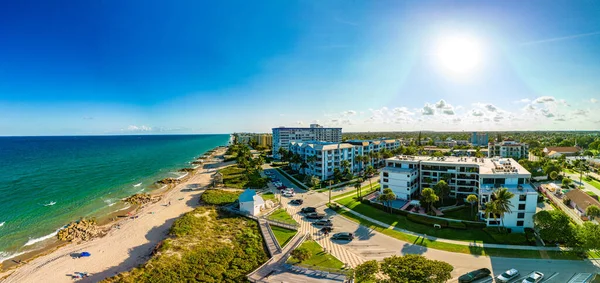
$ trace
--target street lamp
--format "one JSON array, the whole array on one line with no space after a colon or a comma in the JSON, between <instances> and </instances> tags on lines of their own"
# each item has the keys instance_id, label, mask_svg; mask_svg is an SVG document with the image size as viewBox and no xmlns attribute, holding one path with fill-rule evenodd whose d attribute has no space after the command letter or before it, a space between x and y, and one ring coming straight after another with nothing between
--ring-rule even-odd
<instances>
[{"instance_id":1,"label":"street lamp","mask_svg":"<svg viewBox=\"0 0 600 283\"><path fill-rule=\"evenodd\" d=\"M333 181L331 180L328 181L329 185L329 204L331 204L331 197L332 185Z\"/></svg>"}]
</instances>

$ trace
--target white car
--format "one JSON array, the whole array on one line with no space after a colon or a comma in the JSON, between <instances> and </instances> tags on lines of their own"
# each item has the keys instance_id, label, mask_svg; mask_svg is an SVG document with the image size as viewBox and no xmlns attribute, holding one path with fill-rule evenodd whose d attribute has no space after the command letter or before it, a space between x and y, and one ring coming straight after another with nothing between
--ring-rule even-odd
<instances>
[{"instance_id":1,"label":"white car","mask_svg":"<svg viewBox=\"0 0 600 283\"><path fill-rule=\"evenodd\" d=\"M544 274L540 272L536 271L533 271L528 277L521 282L524 283L537 283L541 281L544 277Z\"/></svg>"},{"instance_id":2,"label":"white car","mask_svg":"<svg viewBox=\"0 0 600 283\"><path fill-rule=\"evenodd\" d=\"M292 197L296 194L293 192L291 192L287 191L289 192L284 192L282 195L285 197Z\"/></svg>"},{"instance_id":3,"label":"white car","mask_svg":"<svg viewBox=\"0 0 600 283\"><path fill-rule=\"evenodd\" d=\"M508 270L503 273L496 278L496 282L500 282L504 283L509 282L519 276L519 271L513 268L513 269Z\"/></svg>"}]
</instances>

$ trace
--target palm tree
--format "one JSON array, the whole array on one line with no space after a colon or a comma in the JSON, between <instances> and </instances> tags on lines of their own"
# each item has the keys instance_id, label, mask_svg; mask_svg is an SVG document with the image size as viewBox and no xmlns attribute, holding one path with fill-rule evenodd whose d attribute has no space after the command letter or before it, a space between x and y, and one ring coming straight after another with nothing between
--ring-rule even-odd
<instances>
[{"instance_id":1,"label":"palm tree","mask_svg":"<svg viewBox=\"0 0 600 283\"><path fill-rule=\"evenodd\" d=\"M507 188L500 188L494 192L493 195L493 201L495 204L496 209L498 214L500 215L500 219L504 228L504 224L503 219L505 214L507 213L511 213L512 212L511 207L513 207L510 200L514 197L514 194L510 192Z\"/></svg>"},{"instance_id":2,"label":"palm tree","mask_svg":"<svg viewBox=\"0 0 600 283\"><path fill-rule=\"evenodd\" d=\"M392 190L388 188L387 188L383 190L383 194L379 195L378 200L384 204L384 206L388 206L389 210L390 208L390 213L392 212L391 207L392 209L391 202L396 199L396 197Z\"/></svg>"},{"instance_id":3,"label":"palm tree","mask_svg":"<svg viewBox=\"0 0 600 283\"><path fill-rule=\"evenodd\" d=\"M555 171L551 171L553 172L550 172L549 176L552 180L556 180L558 177L558 173Z\"/></svg>"},{"instance_id":4,"label":"palm tree","mask_svg":"<svg viewBox=\"0 0 600 283\"><path fill-rule=\"evenodd\" d=\"M278 151L279 156L282 161L285 161L285 157L287 156L287 152L288 152L285 148L281 147L280 147Z\"/></svg>"},{"instance_id":5,"label":"palm tree","mask_svg":"<svg viewBox=\"0 0 600 283\"><path fill-rule=\"evenodd\" d=\"M365 171L365 176L368 178L369 182L369 189L372 189L372 178L376 171L373 167L374 166L368 165Z\"/></svg>"},{"instance_id":6,"label":"palm tree","mask_svg":"<svg viewBox=\"0 0 600 283\"><path fill-rule=\"evenodd\" d=\"M317 162L317 157L313 155L314 156L311 156L307 157L306 161L310 164L311 170L311 171L314 175L315 167L314 169L315 165L316 160Z\"/></svg>"},{"instance_id":7,"label":"palm tree","mask_svg":"<svg viewBox=\"0 0 600 283\"><path fill-rule=\"evenodd\" d=\"M437 194L441 197L442 200L447 198L448 195L449 197L450 192L450 188L446 181L442 180L441 180L436 184L435 184L433 189L435 190Z\"/></svg>"},{"instance_id":8,"label":"palm tree","mask_svg":"<svg viewBox=\"0 0 600 283\"><path fill-rule=\"evenodd\" d=\"M485 205L484 212L486 216L486 218L489 218L490 215L493 215L494 220L497 224L497 216L499 215L498 210L496 204L496 202L492 201L488 201Z\"/></svg>"},{"instance_id":9,"label":"palm tree","mask_svg":"<svg viewBox=\"0 0 600 283\"><path fill-rule=\"evenodd\" d=\"M360 178L359 181L355 182L354 185L353 185L356 190L357 194L357 197L360 198L360 193L361 185Z\"/></svg>"},{"instance_id":10,"label":"palm tree","mask_svg":"<svg viewBox=\"0 0 600 283\"><path fill-rule=\"evenodd\" d=\"M421 193L421 202L423 202L427 204L427 212L429 212L433 203L437 202L439 199L439 198L435 193L433 189L429 188L424 188L422 192Z\"/></svg>"},{"instance_id":11,"label":"palm tree","mask_svg":"<svg viewBox=\"0 0 600 283\"><path fill-rule=\"evenodd\" d=\"M473 214L473 210L474 204L478 202L478 199L476 195L472 194L471 194L467 196L466 201L470 203L471 205L471 214Z\"/></svg>"},{"instance_id":12,"label":"palm tree","mask_svg":"<svg viewBox=\"0 0 600 283\"><path fill-rule=\"evenodd\" d=\"M291 159L290 162L296 165L297 167L298 165L298 164L302 163L302 159L299 154L295 153L297 154L293 154Z\"/></svg>"}]
</instances>

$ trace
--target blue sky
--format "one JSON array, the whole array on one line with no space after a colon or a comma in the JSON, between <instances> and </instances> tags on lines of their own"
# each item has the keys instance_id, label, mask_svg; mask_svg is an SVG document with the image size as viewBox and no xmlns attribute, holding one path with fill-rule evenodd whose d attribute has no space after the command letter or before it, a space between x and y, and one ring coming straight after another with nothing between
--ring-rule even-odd
<instances>
[{"instance_id":1,"label":"blue sky","mask_svg":"<svg viewBox=\"0 0 600 283\"><path fill-rule=\"evenodd\" d=\"M137 133L224 133L236 131L268 132L273 127L307 125L315 121L327 126L342 126L345 131L443 130L515 130L562 129L599 130L600 70L600 10L593 1L262 1L250 3L243 1L107 1L6 1L0 5L0 135L122 134ZM456 74L444 67L440 60L440 50L447 50L447 38L466 38L477 47L477 65L466 73Z\"/></svg>"}]
</instances>

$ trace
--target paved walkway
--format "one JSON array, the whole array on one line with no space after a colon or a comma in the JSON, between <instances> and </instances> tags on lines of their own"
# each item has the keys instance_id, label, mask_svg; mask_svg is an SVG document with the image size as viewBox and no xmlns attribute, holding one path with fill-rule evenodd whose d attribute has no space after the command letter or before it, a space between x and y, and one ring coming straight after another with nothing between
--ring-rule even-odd
<instances>
[{"instance_id":1,"label":"paved walkway","mask_svg":"<svg viewBox=\"0 0 600 283\"><path fill-rule=\"evenodd\" d=\"M269 279L267 277L283 269L282 266L286 261L289 253L301 243L304 239L304 235L298 232L283 249L282 252L276 254L270 258L267 262L251 273L247 276L250 281L255 282L264 282Z\"/></svg>"},{"instance_id":2,"label":"paved walkway","mask_svg":"<svg viewBox=\"0 0 600 283\"><path fill-rule=\"evenodd\" d=\"M279 253L281 253L281 248L278 243L267 221L259 217L258 221L260 229L262 235L270 255L273 256Z\"/></svg>"},{"instance_id":3,"label":"paved walkway","mask_svg":"<svg viewBox=\"0 0 600 283\"><path fill-rule=\"evenodd\" d=\"M483 243L483 244L439 238L422 234L417 233L390 225L380 221L356 212L340 204L337 204L343 209L361 218L369 221L386 228L391 229L411 235L419 237L426 238L432 241L436 241L441 242L459 245L476 247L493 248L509 249L526 250L536 250L555 251L566 250L568 249L556 247L541 247L533 246L513 245L491 244Z\"/></svg>"}]
</instances>

